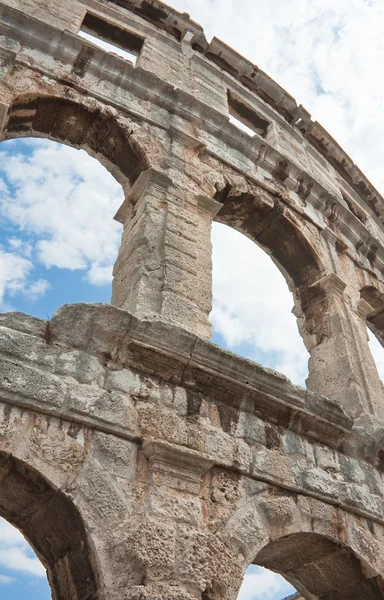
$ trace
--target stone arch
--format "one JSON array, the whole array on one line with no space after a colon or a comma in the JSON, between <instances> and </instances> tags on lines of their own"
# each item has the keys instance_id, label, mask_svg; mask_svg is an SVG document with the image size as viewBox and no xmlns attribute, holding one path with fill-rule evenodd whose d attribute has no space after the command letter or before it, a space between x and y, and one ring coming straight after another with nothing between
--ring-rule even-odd
<instances>
[{"instance_id":1,"label":"stone arch","mask_svg":"<svg viewBox=\"0 0 384 600\"><path fill-rule=\"evenodd\" d=\"M321 534L307 532L289 535L267 544L258 554L255 559L255 563L284 576L306 599L333 600L378 600L384 598L384 579L350 549Z\"/></svg>"},{"instance_id":2,"label":"stone arch","mask_svg":"<svg viewBox=\"0 0 384 600\"><path fill-rule=\"evenodd\" d=\"M122 186L124 196L129 195L131 188L141 174L146 174L161 157L163 152L153 130L149 133L143 124L123 111L80 93L63 85L55 85L54 89L35 80L26 73L25 79L14 76L14 87L18 90L22 87L23 91L8 99L8 109L2 132L0 132L0 141L28 137L49 139L77 149L82 149L102 164ZM122 303L133 290L134 283L124 284ZM111 287L116 288L116 277ZM112 302L116 304L114 294Z\"/></svg>"},{"instance_id":3,"label":"stone arch","mask_svg":"<svg viewBox=\"0 0 384 600\"><path fill-rule=\"evenodd\" d=\"M359 315L352 315L347 289L347 282L343 281L336 272L331 247L335 242L334 235L328 228L321 230L311 219L304 216L293 194L286 198L287 190L273 192L231 173L225 184L221 178L215 198L223 205L215 219L240 231L266 250L285 277L294 298L294 312L297 318L299 331L310 355L307 384L308 389L339 401L355 419L365 411L378 415L382 415L382 385L371 357L366 334Z\"/></svg>"},{"instance_id":4,"label":"stone arch","mask_svg":"<svg viewBox=\"0 0 384 600\"><path fill-rule=\"evenodd\" d=\"M256 243L267 252L283 274L292 292L298 291L303 284L314 283L324 274L325 268L322 258L315 246L315 239L319 247L319 242L316 227L309 228L303 218L300 222L292 210L288 209L278 197L257 186L244 192L228 184L224 189L216 194L215 199L222 203L222 207L216 217L217 221L238 230Z\"/></svg>"},{"instance_id":5,"label":"stone arch","mask_svg":"<svg viewBox=\"0 0 384 600\"><path fill-rule=\"evenodd\" d=\"M377 600L384 598L384 529L381 524L372 522L318 499L284 491L265 484L258 483L259 492L234 511L218 534L234 557L239 557L242 564L242 576L250 564L262 566L280 574L302 593L305 600Z\"/></svg>"},{"instance_id":6,"label":"stone arch","mask_svg":"<svg viewBox=\"0 0 384 600\"><path fill-rule=\"evenodd\" d=\"M0 515L20 530L29 542L46 569L54 600L92 600L100 597L99 588L100 588L93 555L82 518L72 500L32 466L12 455L0 451Z\"/></svg>"},{"instance_id":7,"label":"stone arch","mask_svg":"<svg viewBox=\"0 0 384 600\"><path fill-rule=\"evenodd\" d=\"M24 137L33 137L46 138L76 148L85 150L93 157L99 160L124 187L126 183L132 185L139 175L150 167L150 160L143 144L138 141L135 135L140 129L140 125L130 118L124 117L111 107L91 99L86 99L72 91L69 93L60 88L58 95L39 93L23 93L14 97L10 104L1 140L5 140ZM149 147L149 143L144 145Z\"/></svg>"},{"instance_id":8,"label":"stone arch","mask_svg":"<svg viewBox=\"0 0 384 600\"><path fill-rule=\"evenodd\" d=\"M214 196L222 205L215 220L241 232L266 252L282 274L293 296L294 310L300 335L310 355L314 347L323 341L325 329L330 329L329 322L326 318L330 301L322 285L319 285L328 270L327 258L322 245L322 240L316 227L305 219L299 217L295 211L288 207L278 195L270 192L255 184L242 183L233 185L229 183ZM313 370L314 360L309 360L309 376ZM319 323L319 314L324 322Z\"/></svg>"}]
</instances>

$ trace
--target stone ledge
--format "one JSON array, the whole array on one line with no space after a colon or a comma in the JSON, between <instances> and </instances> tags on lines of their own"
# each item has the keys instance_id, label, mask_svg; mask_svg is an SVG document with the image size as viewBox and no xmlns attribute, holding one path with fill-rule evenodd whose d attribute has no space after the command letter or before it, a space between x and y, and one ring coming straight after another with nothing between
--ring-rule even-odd
<instances>
[{"instance_id":1,"label":"stone ledge","mask_svg":"<svg viewBox=\"0 0 384 600\"><path fill-rule=\"evenodd\" d=\"M28 341L21 337L22 344L39 350L38 338L43 338L53 357L57 350L57 346L84 351L99 358L101 365L115 364L157 377L164 381L218 401L232 411L238 411L281 426L352 457L363 458L384 471L384 425L373 418L371 426L366 430L358 421L354 424L337 402L293 384L283 375L204 341L191 333L162 321L139 320L128 312L107 304L75 304L62 306L48 322L20 313L0 314L0 325L10 330L19 331L34 337L37 342L25 345ZM40 352L32 351L32 364L41 363ZM8 361L11 356L16 356L13 347L8 347ZM6 401L17 403L13 398L9 397ZM7 358L7 347L2 350ZM42 368L50 370L49 364Z\"/></svg>"},{"instance_id":2,"label":"stone ledge","mask_svg":"<svg viewBox=\"0 0 384 600\"><path fill-rule=\"evenodd\" d=\"M210 342L206 342L186 331L161 321L141 321L127 312L109 305L77 304L62 306L53 316L49 326L49 335L52 342L88 351L123 365L160 378L164 380L210 396L231 407L254 414L272 423L277 423L331 447L338 448L342 447L352 428L352 422L337 403L294 385L283 375L221 349Z\"/></svg>"}]
</instances>

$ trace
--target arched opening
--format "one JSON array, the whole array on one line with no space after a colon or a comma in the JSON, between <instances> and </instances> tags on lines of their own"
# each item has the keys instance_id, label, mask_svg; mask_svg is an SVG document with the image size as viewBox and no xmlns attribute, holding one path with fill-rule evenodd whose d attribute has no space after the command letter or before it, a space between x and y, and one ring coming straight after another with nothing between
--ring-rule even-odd
<instances>
[{"instance_id":1,"label":"arched opening","mask_svg":"<svg viewBox=\"0 0 384 600\"><path fill-rule=\"evenodd\" d=\"M383 347L377 338L368 327L367 331L369 342L369 346L381 380L384 382L384 349Z\"/></svg>"},{"instance_id":2,"label":"arched opening","mask_svg":"<svg viewBox=\"0 0 384 600\"><path fill-rule=\"evenodd\" d=\"M150 161L142 145L148 137L138 122L93 99L84 97L72 90L64 88L58 90L62 97L23 95L15 99L9 108L3 135L6 144L17 144L16 138L45 138L38 152L47 154L47 169L40 163L37 169L26 161L24 152L24 161L4 160L2 171L7 171L11 179L6 186L3 181L0 195L6 219L10 219L5 225L8 229L3 236L10 246L0 248L0 260L7 265L9 297L15 296L21 291L18 304L2 302L2 310L18 310L32 313L44 318L64 303L82 302L111 302L110 288L101 295L95 286L107 283L109 288L112 275L112 267L117 257L121 230L111 219L141 172L148 170ZM39 239L35 249L44 266L49 269L53 284L42 276L27 285L23 285L31 269L31 259L24 254L34 252L19 235L21 227ZM37 297L50 288L57 288L57 299L38 313L26 300ZM61 201L42 206L39 188L43 179L51 183L50 196ZM90 284L85 293L75 296L68 294L68 290L83 288L85 279ZM108 182L106 171L101 177L102 169L90 160L92 156L108 170L110 175ZM65 145L48 152L48 139ZM7 285L0 278L0 297ZM61 169L71 163L69 176ZM29 211L24 210L26 197L30 202ZM81 149L75 159L71 148ZM14 197L14 192L19 190L22 202ZM7 200L7 196L13 195L13 206ZM75 271L80 274L75 282L72 276ZM152 140L150 153L155 147L157 143ZM36 150L38 142L29 140ZM30 181L22 177L29 171ZM126 297L119 298L120 306ZM60 273L55 272L54 268L61 269ZM84 279L84 267L87 272Z\"/></svg>"},{"instance_id":3,"label":"arched opening","mask_svg":"<svg viewBox=\"0 0 384 600\"><path fill-rule=\"evenodd\" d=\"M384 380L384 295L375 286L367 285L361 289L360 293L361 299L361 307L363 315L366 317L367 333L370 350L380 377L383 382Z\"/></svg>"},{"instance_id":4,"label":"arched opening","mask_svg":"<svg viewBox=\"0 0 384 600\"><path fill-rule=\"evenodd\" d=\"M235 272L242 270L247 283L254 281L253 289L249 293L250 306L242 309L242 315L255 313L251 303L257 304L259 298L262 298L262 306L258 305L258 338L264 330L265 347L269 347L272 357L264 365L274 368L285 374L296 383L304 385L308 369L308 350L312 350L313 342L312 331L316 326L310 309L315 293L311 286L322 278L324 271L320 256L314 250L318 232L307 223L299 221L294 213L276 197L258 186L250 187L247 191L228 182L226 186L217 192L215 199L223 204L216 217L217 222L228 226L244 235L250 242L247 247L253 256L237 257ZM256 283L256 270L258 263L264 266ZM236 295L238 286L234 285L231 293L232 297ZM291 312L293 304L297 322ZM241 242L245 249L246 240ZM267 319L263 319L263 312Z\"/></svg>"},{"instance_id":5,"label":"arched opening","mask_svg":"<svg viewBox=\"0 0 384 600\"><path fill-rule=\"evenodd\" d=\"M10 139L22 137L40 137L54 140L76 148L82 148L101 162L121 184L128 182L133 183L141 172L149 167L148 159L132 134L135 129L135 124L129 119L120 122L116 119L113 109L102 106L93 101L88 105L74 101L68 97L62 98L24 95L16 99L8 111L8 118L4 132L3 139Z\"/></svg>"},{"instance_id":6,"label":"arched opening","mask_svg":"<svg viewBox=\"0 0 384 600\"><path fill-rule=\"evenodd\" d=\"M255 559L255 563L281 575L296 588L305 600L382 600L384 596L384 581L373 569L362 560L349 548L341 545L323 535L312 533L296 533L279 539L268 544L258 553Z\"/></svg>"},{"instance_id":7,"label":"arched opening","mask_svg":"<svg viewBox=\"0 0 384 600\"><path fill-rule=\"evenodd\" d=\"M293 586L289 583L280 575L268 569L254 565L250 565L246 572L238 595L237 600L294 600L297 593Z\"/></svg>"},{"instance_id":8,"label":"arched opening","mask_svg":"<svg viewBox=\"0 0 384 600\"><path fill-rule=\"evenodd\" d=\"M323 269L320 258L314 250L314 240L319 237L316 228L312 228L308 222L298 220L294 213L276 197L261 188L254 189L244 192L229 184L225 188L218 192L215 197L223 205L216 217L216 221L230 226L244 234L267 251L285 277L288 285L292 292L300 293L300 288L305 284L311 284L318 280L323 273ZM275 178L280 179L277 172Z\"/></svg>"},{"instance_id":9,"label":"arched opening","mask_svg":"<svg viewBox=\"0 0 384 600\"><path fill-rule=\"evenodd\" d=\"M294 300L285 278L269 255L256 243L235 229L220 223L214 223L212 233L213 255L213 309L211 315L214 342L263 365L283 373L295 383L304 386L308 371L308 360L309 356L298 330L296 317L292 312Z\"/></svg>"},{"instance_id":10,"label":"arched opening","mask_svg":"<svg viewBox=\"0 0 384 600\"><path fill-rule=\"evenodd\" d=\"M0 257L0 311L16 310L33 314L42 318L50 316L61 304L79 302L110 302L111 292L112 269L118 253L122 227L112 218L124 198L122 187L102 165L83 150L79 150L48 140L29 138L16 139L0 143L0 228L1 234Z\"/></svg>"},{"instance_id":11,"label":"arched opening","mask_svg":"<svg viewBox=\"0 0 384 600\"><path fill-rule=\"evenodd\" d=\"M113 110L94 101L76 97L76 93L67 90L62 98L31 95L17 97L9 109L0 152L2 156L0 171L0 227L2 231L0 251L1 270L0 281L0 303L2 311L17 310L45 318L63 303L82 302L109 302L113 263L116 259L121 235L121 226L112 220L124 197L124 193L149 164L146 156L133 135L138 125L128 118L116 116ZM37 309L32 302L44 295L50 299Z\"/></svg>"},{"instance_id":12,"label":"arched opening","mask_svg":"<svg viewBox=\"0 0 384 600\"><path fill-rule=\"evenodd\" d=\"M94 558L83 522L78 511L70 498L62 491L57 489L32 467L10 455L1 452L0 457L0 516L20 530L31 545L40 561L46 569L54 600L87 600L96 599L99 594L99 584L94 566Z\"/></svg>"},{"instance_id":13,"label":"arched opening","mask_svg":"<svg viewBox=\"0 0 384 600\"><path fill-rule=\"evenodd\" d=\"M0 518L0 593L2 600L15 600L15 598L27 598L30 600L50 600L51 596L51 592L44 567L38 559L27 541L19 531L2 518Z\"/></svg>"}]
</instances>

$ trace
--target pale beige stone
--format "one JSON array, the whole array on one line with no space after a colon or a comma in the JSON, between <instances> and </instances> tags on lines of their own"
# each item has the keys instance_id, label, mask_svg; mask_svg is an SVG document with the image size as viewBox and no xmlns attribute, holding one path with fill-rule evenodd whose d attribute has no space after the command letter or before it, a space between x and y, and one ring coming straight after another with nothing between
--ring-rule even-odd
<instances>
[{"instance_id":1,"label":"pale beige stone","mask_svg":"<svg viewBox=\"0 0 384 600\"><path fill-rule=\"evenodd\" d=\"M384 271L383 199L327 132L270 77L215 37L209 44L199 24L158 0L0 0L0 140L28 136L46 137L85 150L100 160L122 185L125 199L115 218L125 226L114 272L112 305L83 304L61 307L48 322L15 312L0 316L0 512L29 539L46 568L54 597L66 600L235 600L248 563L261 564L284 575L298 590L294 600L378 600L384 598L384 391L367 344L366 322L379 340L384 341ZM264 248L282 270L293 293L299 329L310 354L308 390L292 385L284 376L211 345L211 226L213 219L237 229ZM103 38L119 36L137 55L136 65L77 36L81 24ZM229 123L229 113L242 117L256 130L253 138Z\"/></svg>"}]
</instances>

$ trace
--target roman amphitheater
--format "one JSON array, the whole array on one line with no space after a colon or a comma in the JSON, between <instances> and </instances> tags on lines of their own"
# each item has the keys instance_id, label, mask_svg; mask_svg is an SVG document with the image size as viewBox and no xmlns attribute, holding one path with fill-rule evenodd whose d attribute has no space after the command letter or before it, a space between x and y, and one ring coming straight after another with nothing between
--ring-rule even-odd
<instances>
[{"instance_id":1,"label":"roman amphitheater","mask_svg":"<svg viewBox=\"0 0 384 600\"><path fill-rule=\"evenodd\" d=\"M43 137L83 149L99 160L123 186L125 199L115 218L125 226L115 268L112 303L64 305L47 322L19 313L0 314L0 515L21 530L46 568L54 600L235 600L246 568L253 563L282 574L305 600L369 600L384 599L384 390L368 346L366 326L384 342L384 201L337 143L307 111L266 74L215 37L208 42L201 27L189 17L156 0L0 0L0 139ZM295 386L284 376L225 351L211 343L211 226L213 219L237 229L265 249L284 275L293 294L299 330L310 355L307 389ZM133 56L132 62L99 48L79 35L79 30L128 50ZM250 127L252 136L237 128L229 116Z\"/></svg>"}]
</instances>

